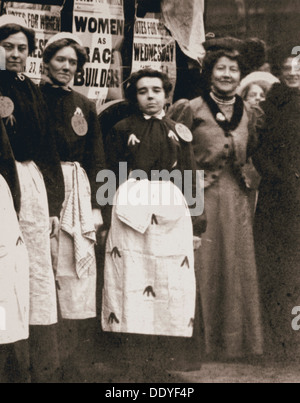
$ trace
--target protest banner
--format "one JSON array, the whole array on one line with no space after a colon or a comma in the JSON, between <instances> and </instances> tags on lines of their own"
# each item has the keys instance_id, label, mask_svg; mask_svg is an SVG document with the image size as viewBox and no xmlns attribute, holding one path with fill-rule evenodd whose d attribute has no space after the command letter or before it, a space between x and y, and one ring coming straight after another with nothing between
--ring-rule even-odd
<instances>
[{"instance_id":1,"label":"protest banner","mask_svg":"<svg viewBox=\"0 0 300 403\"><path fill-rule=\"evenodd\" d=\"M163 22L157 18L137 18L135 23L134 32L133 51L132 72L134 72L144 68L150 68L162 71L168 75L175 89L177 75L176 68L176 46L175 41L172 37L169 32L164 26ZM172 103L173 91L168 102Z\"/></svg>"},{"instance_id":2,"label":"protest banner","mask_svg":"<svg viewBox=\"0 0 300 403\"><path fill-rule=\"evenodd\" d=\"M74 4L73 21L73 33L77 35L81 40L86 49L88 56L88 61L84 67L84 71L76 75L74 82L74 89L96 102L97 110L106 102L115 99L123 99L122 76L122 62L120 51L124 38L124 27L125 23L124 16L123 0L75 0Z\"/></svg>"},{"instance_id":3,"label":"protest banner","mask_svg":"<svg viewBox=\"0 0 300 403\"><path fill-rule=\"evenodd\" d=\"M25 8L23 3L12 3L7 9L7 13L13 15L21 17L25 20L28 27L29 28L34 30L36 34L36 50L28 57L25 72L27 76L37 83L40 81L43 70L42 55L46 44L49 38L60 31L61 21L60 11L59 7L53 7L49 10L33 9L28 8L28 3Z\"/></svg>"},{"instance_id":4,"label":"protest banner","mask_svg":"<svg viewBox=\"0 0 300 403\"><path fill-rule=\"evenodd\" d=\"M190 58L194 60L201 60L204 56L205 52L201 44L205 41L204 16L205 0L161 0L161 7L164 24L170 31L173 37L177 42L183 52Z\"/></svg>"}]
</instances>

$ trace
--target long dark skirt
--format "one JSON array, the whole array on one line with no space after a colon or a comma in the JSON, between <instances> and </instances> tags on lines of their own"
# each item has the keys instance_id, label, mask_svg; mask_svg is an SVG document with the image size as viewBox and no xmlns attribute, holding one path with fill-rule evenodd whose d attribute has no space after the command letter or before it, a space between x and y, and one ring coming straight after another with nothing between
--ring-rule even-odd
<instances>
[{"instance_id":1,"label":"long dark skirt","mask_svg":"<svg viewBox=\"0 0 300 403\"><path fill-rule=\"evenodd\" d=\"M223 171L217 182L205 190L205 206L208 224L206 232L202 235L202 246L196 251L195 264L197 280L202 303L206 353L209 358L216 360L239 359L262 354L263 344L258 284L252 228L253 224L253 214L250 204L247 191L240 188L232 170L228 165Z\"/></svg>"},{"instance_id":2,"label":"long dark skirt","mask_svg":"<svg viewBox=\"0 0 300 403\"><path fill-rule=\"evenodd\" d=\"M292 322L295 317L292 313L294 307L300 306L300 214L292 211L291 204L274 203L274 197L268 198L268 194L274 196L274 191L265 193L261 190L255 220L254 232L259 280L261 296L265 341L265 347L269 356L290 359L300 359L300 332L293 329Z\"/></svg>"},{"instance_id":3,"label":"long dark skirt","mask_svg":"<svg viewBox=\"0 0 300 403\"><path fill-rule=\"evenodd\" d=\"M197 299L193 338L187 338L141 335L134 334L102 333L98 341L98 353L102 360L106 365L111 366L114 371L114 380L118 380L118 371L120 378L120 382L172 382L172 377L170 377L170 372L175 371L183 372L200 370L202 363L204 348L203 328L200 302Z\"/></svg>"},{"instance_id":4,"label":"long dark skirt","mask_svg":"<svg viewBox=\"0 0 300 403\"><path fill-rule=\"evenodd\" d=\"M60 381L60 363L58 345L57 325L52 325L50 326L30 326L29 348L31 371L31 379L32 383L51 383Z\"/></svg>"},{"instance_id":5,"label":"long dark skirt","mask_svg":"<svg viewBox=\"0 0 300 403\"><path fill-rule=\"evenodd\" d=\"M0 346L0 383L50 383L60 381L58 348L57 337L57 329L54 324L53 326L30 326L30 335L28 340L23 340L15 343Z\"/></svg>"},{"instance_id":6,"label":"long dark skirt","mask_svg":"<svg viewBox=\"0 0 300 403\"><path fill-rule=\"evenodd\" d=\"M31 381L30 367L29 352L29 347L28 340L23 340L18 342L10 344L2 345L0 347L0 383L30 383Z\"/></svg>"}]
</instances>

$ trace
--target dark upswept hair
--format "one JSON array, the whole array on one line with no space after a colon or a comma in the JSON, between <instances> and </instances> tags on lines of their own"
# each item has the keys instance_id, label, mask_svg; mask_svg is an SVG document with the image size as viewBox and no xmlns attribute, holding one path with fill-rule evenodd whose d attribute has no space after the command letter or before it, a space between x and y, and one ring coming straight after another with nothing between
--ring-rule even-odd
<instances>
[{"instance_id":1,"label":"dark upswept hair","mask_svg":"<svg viewBox=\"0 0 300 403\"><path fill-rule=\"evenodd\" d=\"M297 40L293 40L295 41L291 41L284 43L280 43L269 49L269 61L271 66L271 70L272 74L279 78L280 78L282 72L282 68L284 63L288 58L293 57L297 57L295 56L297 55L292 53L293 48L297 46Z\"/></svg>"},{"instance_id":2,"label":"dark upswept hair","mask_svg":"<svg viewBox=\"0 0 300 403\"><path fill-rule=\"evenodd\" d=\"M202 74L205 90L209 90L211 86L211 78L214 67L218 61L222 57L226 57L232 61L236 61L239 67L241 74L241 80L247 73L247 67L244 61L243 57L239 51L232 49L217 49L219 50L208 51L205 56L203 60L202 69Z\"/></svg>"},{"instance_id":3,"label":"dark upswept hair","mask_svg":"<svg viewBox=\"0 0 300 403\"><path fill-rule=\"evenodd\" d=\"M170 94L173 88L172 84L168 75L160 71L149 68L145 68L138 71L132 74L129 79L127 87L125 90L125 96L129 103L133 105L137 105L137 82L141 79L146 77L157 78L161 79L165 93L167 99Z\"/></svg>"},{"instance_id":4,"label":"dark upswept hair","mask_svg":"<svg viewBox=\"0 0 300 403\"><path fill-rule=\"evenodd\" d=\"M64 38L56 41L47 46L46 47L43 53L43 62L48 64L58 51L66 47L71 47L75 50L78 60L77 68L77 72L78 72L82 71L83 67L87 61L88 59L86 51L84 47L79 45L78 43L73 40L68 38Z\"/></svg>"},{"instance_id":5,"label":"dark upswept hair","mask_svg":"<svg viewBox=\"0 0 300 403\"><path fill-rule=\"evenodd\" d=\"M0 28L0 41L7 39L10 36L18 33L21 32L27 37L28 43L28 47L29 53L33 53L36 48L35 41L35 31L31 29L15 24L7 24L1 27Z\"/></svg>"}]
</instances>

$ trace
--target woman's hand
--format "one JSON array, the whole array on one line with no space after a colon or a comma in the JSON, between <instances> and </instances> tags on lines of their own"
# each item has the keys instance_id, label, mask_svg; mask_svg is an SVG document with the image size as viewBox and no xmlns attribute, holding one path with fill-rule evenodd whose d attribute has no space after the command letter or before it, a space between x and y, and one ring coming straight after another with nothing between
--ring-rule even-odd
<instances>
[{"instance_id":1,"label":"woman's hand","mask_svg":"<svg viewBox=\"0 0 300 403\"><path fill-rule=\"evenodd\" d=\"M200 248L202 244L202 239L196 236L193 236L193 247L194 251Z\"/></svg>"},{"instance_id":2,"label":"woman's hand","mask_svg":"<svg viewBox=\"0 0 300 403\"><path fill-rule=\"evenodd\" d=\"M94 224L96 232L97 232L99 228L103 225L103 220L102 215L100 209L94 209L92 210L93 214Z\"/></svg>"},{"instance_id":3,"label":"woman's hand","mask_svg":"<svg viewBox=\"0 0 300 403\"><path fill-rule=\"evenodd\" d=\"M59 228L59 221L58 217L53 217L55 216L51 217L50 216L49 222L49 226L50 238L54 238L54 237L58 238Z\"/></svg>"}]
</instances>

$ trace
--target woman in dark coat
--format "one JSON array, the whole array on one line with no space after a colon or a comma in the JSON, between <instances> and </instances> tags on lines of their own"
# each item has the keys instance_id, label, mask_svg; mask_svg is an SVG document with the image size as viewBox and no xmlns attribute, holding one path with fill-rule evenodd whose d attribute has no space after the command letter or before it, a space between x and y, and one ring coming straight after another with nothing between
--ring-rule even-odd
<instances>
[{"instance_id":1,"label":"woman in dark coat","mask_svg":"<svg viewBox=\"0 0 300 403\"><path fill-rule=\"evenodd\" d=\"M49 116L41 93L31 80L23 74L29 53L34 50L35 44L34 32L28 29L25 21L21 18L9 15L0 16L0 45L5 49L6 59L6 70L0 71L1 116L7 132L16 161L21 190L21 207L19 215L20 225L28 251L30 263L30 354L33 382L52 380L58 367L55 326L57 322L57 307L54 272L52 267L50 237L54 236L58 230L60 209L63 201L63 177L54 141L48 129Z\"/></svg>"},{"instance_id":2,"label":"woman in dark coat","mask_svg":"<svg viewBox=\"0 0 300 403\"><path fill-rule=\"evenodd\" d=\"M112 219L106 247L102 315L102 326L104 331L124 335L123 341L128 339L128 347L132 349L128 358L134 365L134 370L150 377L158 377L162 368L170 365L170 357L178 357L180 351L188 364L199 364L200 348L196 349L191 340L194 324L198 322L195 310L196 301L193 248L193 232L197 242L205 228L205 219L202 215L203 205L198 191L200 209L193 213L192 199L196 187L195 176L195 164L191 146L192 134L183 124L178 124L165 116L164 107L172 86L167 76L158 71L145 69L132 74L127 90L127 97L132 108L131 115L117 123L106 138L107 161L109 166L116 176L118 188L112 213ZM182 177L188 191L181 186L176 187L170 179L170 172L175 172ZM166 205L162 204L162 194L176 197L178 205L174 206L174 199L167 198ZM191 172L190 183L183 177L186 171ZM191 341L189 355L187 355L187 347ZM173 346L179 342L177 353ZM144 201L140 205L138 193ZM188 205L193 216L191 220ZM160 173L165 177L160 181ZM136 193L137 199L131 203Z\"/></svg>"},{"instance_id":3,"label":"woman in dark coat","mask_svg":"<svg viewBox=\"0 0 300 403\"><path fill-rule=\"evenodd\" d=\"M259 127L260 135L260 147L254 158L254 162L262 178L259 190L259 195L254 228L255 240L262 299L266 340L266 347L271 355L290 358L295 357L299 358L300 348L300 333L292 328L293 308L300 305L300 146L300 70L296 60L292 55L293 46L285 44L273 50L272 57L273 73L280 78L281 84L274 84L262 106L264 113L263 119Z\"/></svg>"},{"instance_id":4,"label":"woman in dark coat","mask_svg":"<svg viewBox=\"0 0 300 403\"><path fill-rule=\"evenodd\" d=\"M74 34L62 32L50 38L44 51L43 58L45 69L45 77L40 89L48 106L51 117L49 124L54 135L64 176L65 190L65 198L60 217L60 230L58 236L57 257L55 267L58 298L60 307L62 336L65 340L61 342L61 353L64 364L70 364L70 357L75 353L80 342L80 334L89 323L83 321L93 322L96 315L96 286L97 272L95 250L96 232L103 223L101 211L102 202L96 198L97 191L101 184L97 181L97 176L105 167L105 162L101 132L94 103L84 96L68 87L76 72L82 69L87 59L87 55L81 42Z\"/></svg>"}]
</instances>

